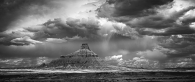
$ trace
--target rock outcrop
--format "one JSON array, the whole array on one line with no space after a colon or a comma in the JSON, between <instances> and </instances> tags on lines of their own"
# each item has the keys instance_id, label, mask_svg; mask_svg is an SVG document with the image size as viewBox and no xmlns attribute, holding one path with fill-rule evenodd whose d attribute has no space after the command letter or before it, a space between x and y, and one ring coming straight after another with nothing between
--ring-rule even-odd
<instances>
[{"instance_id":1,"label":"rock outcrop","mask_svg":"<svg viewBox=\"0 0 195 82\"><path fill-rule=\"evenodd\" d=\"M50 63L42 65L42 67L47 67L62 68L98 68L103 67L105 66L103 62L102 64L102 60L98 57L98 55L91 50L88 45L89 44L84 43L86 44L82 44L81 48L78 50L74 52L67 55L61 56L59 59L51 61Z\"/></svg>"}]
</instances>

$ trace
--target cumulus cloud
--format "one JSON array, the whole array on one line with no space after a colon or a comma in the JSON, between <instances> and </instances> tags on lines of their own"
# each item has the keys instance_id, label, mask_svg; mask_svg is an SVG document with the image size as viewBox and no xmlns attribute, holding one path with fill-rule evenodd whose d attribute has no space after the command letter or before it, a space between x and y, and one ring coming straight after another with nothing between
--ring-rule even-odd
<instances>
[{"instance_id":1,"label":"cumulus cloud","mask_svg":"<svg viewBox=\"0 0 195 82\"><path fill-rule=\"evenodd\" d=\"M27 36L25 36L23 37L14 38L10 37L4 37L0 39L0 43L4 45L15 45L19 46L28 45L34 44L43 43L40 41L34 40Z\"/></svg>"},{"instance_id":2,"label":"cumulus cloud","mask_svg":"<svg viewBox=\"0 0 195 82\"><path fill-rule=\"evenodd\" d=\"M49 20L42 24L35 25L21 28L17 29L7 30L1 33L1 39L2 45L4 42L4 44L8 42L16 43L17 42L13 39L24 37L28 37L33 40L39 41L39 43L42 42L46 41L47 42L51 42L56 43L58 40L58 43L61 43L70 40L83 40L88 42L91 41L99 41L106 40L106 39L110 41L123 40L131 40L136 39L141 37L135 30L135 29L129 27L125 24L119 22L111 21L101 18L102 19L96 18L68 18L65 20L60 19L62 18L55 18L57 19ZM9 45L15 45L13 44L6 44Z\"/></svg>"},{"instance_id":3,"label":"cumulus cloud","mask_svg":"<svg viewBox=\"0 0 195 82\"><path fill-rule=\"evenodd\" d=\"M112 65L116 65L116 66L121 64L123 60L122 56L124 55L112 55L114 56L109 56L105 57L105 61L109 64Z\"/></svg>"},{"instance_id":4,"label":"cumulus cloud","mask_svg":"<svg viewBox=\"0 0 195 82\"><path fill-rule=\"evenodd\" d=\"M174 36L160 37L159 40L160 43L158 44L164 48L168 49L170 51L165 53L170 57L168 58L181 57L186 57L191 55L194 54L193 47L194 49L194 34L189 34L191 35L187 34L189 35L178 35Z\"/></svg>"},{"instance_id":5,"label":"cumulus cloud","mask_svg":"<svg viewBox=\"0 0 195 82\"><path fill-rule=\"evenodd\" d=\"M185 22L184 24L185 21L181 22L180 20L182 20L179 18L183 16L183 14L188 13L186 12L192 9L194 9L194 7L189 7L187 8L177 12L172 13L168 14L171 16L166 17L166 15L162 15L162 13L156 14L158 15L153 15L144 17L136 18L130 21L128 21L128 24L133 26L134 27L138 27L138 31L140 34L153 35L162 35L167 36L171 35L184 34L190 34L194 33L194 30L189 27L189 24L193 21L186 21L186 24ZM164 10L163 12L165 12ZM139 29L140 28L142 29Z\"/></svg>"},{"instance_id":6,"label":"cumulus cloud","mask_svg":"<svg viewBox=\"0 0 195 82\"><path fill-rule=\"evenodd\" d=\"M167 35L186 34L190 34L194 33L194 30L189 27L190 24L193 23L194 19L193 15L189 15L194 13L192 12L195 7L194 8L194 3L190 3L190 1L178 0L168 0L164 1L160 0L155 0L155 2L151 1L143 1L139 0L135 1L128 0L118 1L117 0L111 1L112 3L109 2L109 0L108 1L105 5L112 5L110 6L106 6L109 8L114 8L113 13L118 15L117 17L113 15L106 17L110 19L110 20L114 20L126 23L128 25L131 27L136 28L139 33L143 35L163 35L167 36ZM99 16L102 17L102 12L101 10L108 9L104 7L101 7L100 9ZM145 5L137 7L138 6L132 3L143 4ZM104 11L103 13L111 13L108 11ZM138 15L139 16L134 16L134 14ZM126 4L127 5L122 5L122 4ZM149 12L152 11L153 13Z\"/></svg>"},{"instance_id":7,"label":"cumulus cloud","mask_svg":"<svg viewBox=\"0 0 195 82\"><path fill-rule=\"evenodd\" d=\"M28 28L25 28L29 31L33 31L32 32L36 31L38 33L34 35L37 35L36 38L44 38L49 37L47 38L51 37L49 38L53 37L58 38L70 37L73 37L78 35L79 37L94 38L98 38L99 22L97 20L93 19L83 19L85 18L81 19L69 18L65 21L64 21L60 19L56 19L47 21L47 22L42 25L41 26L42 29L36 29L32 27ZM44 35L39 37L39 36L40 33L44 33L42 34Z\"/></svg>"},{"instance_id":8,"label":"cumulus cloud","mask_svg":"<svg viewBox=\"0 0 195 82\"><path fill-rule=\"evenodd\" d=\"M194 67L195 65L195 64L192 59L193 58L187 57L183 57L185 58L179 58L172 60L167 61L166 63L162 64L164 67L165 68L187 68Z\"/></svg>"},{"instance_id":9,"label":"cumulus cloud","mask_svg":"<svg viewBox=\"0 0 195 82\"><path fill-rule=\"evenodd\" d=\"M195 64L192 59L193 58L187 57L181 58L177 58L169 60L162 62L157 61L159 60L154 60L146 59L146 58L142 56L143 57L134 57L133 59L125 60L121 59L121 56L123 55L115 55L113 56L109 56L105 58L105 60L108 64L112 65L121 66L132 68L147 68L145 69L151 68L149 69L153 68L151 69L162 68L176 68L180 67L185 68L194 67L195 65Z\"/></svg>"},{"instance_id":10,"label":"cumulus cloud","mask_svg":"<svg viewBox=\"0 0 195 82\"><path fill-rule=\"evenodd\" d=\"M47 20L54 18L64 18L72 16L74 17L76 13L77 14L83 12L88 12L88 11L96 9L94 8L97 8L92 5L91 5L90 4L95 4L93 3L100 1L98 0L81 0L83 1L77 0L54 0L56 1L50 0L11 0L2 0L0 4L1 5L0 8L1 8L0 13L1 16L0 17L1 27L0 32L4 31L8 28L19 28L29 26L36 24L40 24L46 21ZM91 13L85 14L85 13L82 15L93 15ZM90 5L89 7L84 7L85 5L87 6L88 4ZM103 1L101 0L99 3L100 3ZM72 6L73 5L75 6ZM98 5L97 6L98 8Z\"/></svg>"},{"instance_id":11,"label":"cumulus cloud","mask_svg":"<svg viewBox=\"0 0 195 82\"><path fill-rule=\"evenodd\" d=\"M40 57L36 58L37 63L36 64L36 65L40 65L44 63L46 64L47 63L51 62L53 60L51 58L45 57Z\"/></svg>"},{"instance_id":12,"label":"cumulus cloud","mask_svg":"<svg viewBox=\"0 0 195 82\"><path fill-rule=\"evenodd\" d=\"M11 39L11 43L18 45L27 45L31 44L42 43L42 42L34 40L29 37L23 37L19 38L16 38L12 40Z\"/></svg>"},{"instance_id":13,"label":"cumulus cloud","mask_svg":"<svg viewBox=\"0 0 195 82\"><path fill-rule=\"evenodd\" d=\"M0 62L3 63L11 65L18 65L24 60L21 58L15 58L17 59L5 60L1 60Z\"/></svg>"},{"instance_id":14,"label":"cumulus cloud","mask_svg":"<svg viewBox=\"0 0 195 82\"><path fill-rule=\"evenodd\" d=\"M36 66L41 65L43 63L48 63L53 59L46 57L39 57L35 58L14 58L4 59L0 59L0 67L2 68L17 67L23 67Z\"/></svg>"},{"instance_id":15,"label":"cumulus cloud","mask_svg":"<svg viewBox=\"0 0 195 82\"><path fill-rule=\"evenodd\" d=\"M111 56L104 58L107 60L112 60L112 59L120 61L123 60L122 57L122 55L115 55L113 56L109 57Z\"/></svg>"},{"instance_id":16,"label":"cumulus cloud","mask_svg":"<svg viewBox=\"0 0 195 82\"><path fill-rule=\"evenodd\" d=\"M142 57L134 57L133 59L125 60L119 65L121 66L133 68L161 68L161 65L159 61L152 60L146 59Z\"/></svg>"},{"instance_id":17,"label":"cumulus cloud","mask_svg":"<svg viewBox=\"0 0 195 82\"><path fill-rule=\"evenodd\" d=\"M57 43L61 43L68 42L64 39L52 38L47 38L46 41L48 42Z\"/></svg>"},{"instance_id":18,"label":"cumulus cloud","mask_svg":"<svg viewBox=\"0 0 195 82\"><path fill-rule=\"evenodd\" d=\"M5 31L1 33L1 43L3 44L8 43L6 44L10 43L10 45L18 44L22 45L26 45L31 44L40 43L45 40L45 41L50 42L64 42L67 40L62 41L62 39L60 40L56 38L65 38L70 39L77 38L74 36L77 36L83 38L87 38L90 40L95 39L99 40L98 39L102 37L98 34L99 28L100 30L99 26L98 21L91 19L75 19L71 18L64 22L63 21L59 19L55 19L52 21L50 20L45 23L44 24L30 27L22 28L21 30ZM11 44L12 43L14 44Z\"/></svg>"}]
</instances>

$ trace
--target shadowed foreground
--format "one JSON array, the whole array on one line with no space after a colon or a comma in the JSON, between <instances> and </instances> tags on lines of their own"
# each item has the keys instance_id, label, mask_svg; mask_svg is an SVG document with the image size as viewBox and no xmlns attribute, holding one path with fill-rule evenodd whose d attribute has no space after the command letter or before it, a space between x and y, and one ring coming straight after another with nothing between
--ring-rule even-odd
<instances>
[{"instance_id":1,"label":"shadowed foreground","mask_svg":"<svg viewBox=\"0 0 195 82\"><path fill-rule=\"evenodd\" d=\"M172 82L194 82L195 80L195 73L193 72L123 72L119 73L115 72L103 72L101 73L33 73L35 74L31 73L12 73L14 74L8 73L0 74L0 82L7 81L24 81L22 82L31 81L48 81L73 82L130 82L149 81L147 82L154 81Z\"/></svg>"}]
</instances>

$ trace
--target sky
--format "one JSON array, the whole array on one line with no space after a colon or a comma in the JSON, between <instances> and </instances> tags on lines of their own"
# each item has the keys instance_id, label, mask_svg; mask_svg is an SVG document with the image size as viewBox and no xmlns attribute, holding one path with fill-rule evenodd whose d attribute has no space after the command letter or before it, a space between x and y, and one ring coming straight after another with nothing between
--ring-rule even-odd
<instances>
[{"instance_id":1,"label":"sky","mask_svg":"<svg viewBox=\"0 0 195 82\"><path fill-rule=\"evenodd\" d=\"M191 67L195 66L194 60L195 60L195 21L195 0L1 0L0 3L0 67L26 65L24 66L35 65L39 65L42 63L47 63L53 59L58 58L62 55L66 55L80 49L81 43L88 43L91 50L98 54L98 56L115 65L125 65L131 67Z\"/></svg>"}]
</instances>

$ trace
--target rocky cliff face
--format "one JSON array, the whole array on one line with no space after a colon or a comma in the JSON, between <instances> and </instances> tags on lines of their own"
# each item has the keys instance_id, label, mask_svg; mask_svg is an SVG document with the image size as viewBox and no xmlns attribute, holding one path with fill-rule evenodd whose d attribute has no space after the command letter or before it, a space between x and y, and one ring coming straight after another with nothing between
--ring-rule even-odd
<instances>
[{"instance_id":1,"label":"rocky cliff face","mask_svg":"<svg viewBox=\"0 0 195 82\"><path fill-rule=\"evenodd\" d=\"M47 67L62 68L76 68L74 67L79 68L97 68L105 66L103 62L102 64L102 60L98 57L98 55L91 50L90 49L88 45L89 44L82 44L81 49L78 50L74 52L64 56L62 56L58 59L51 61L50 63L41 65L41 67Z\"/></svg>"}]
</instances>

